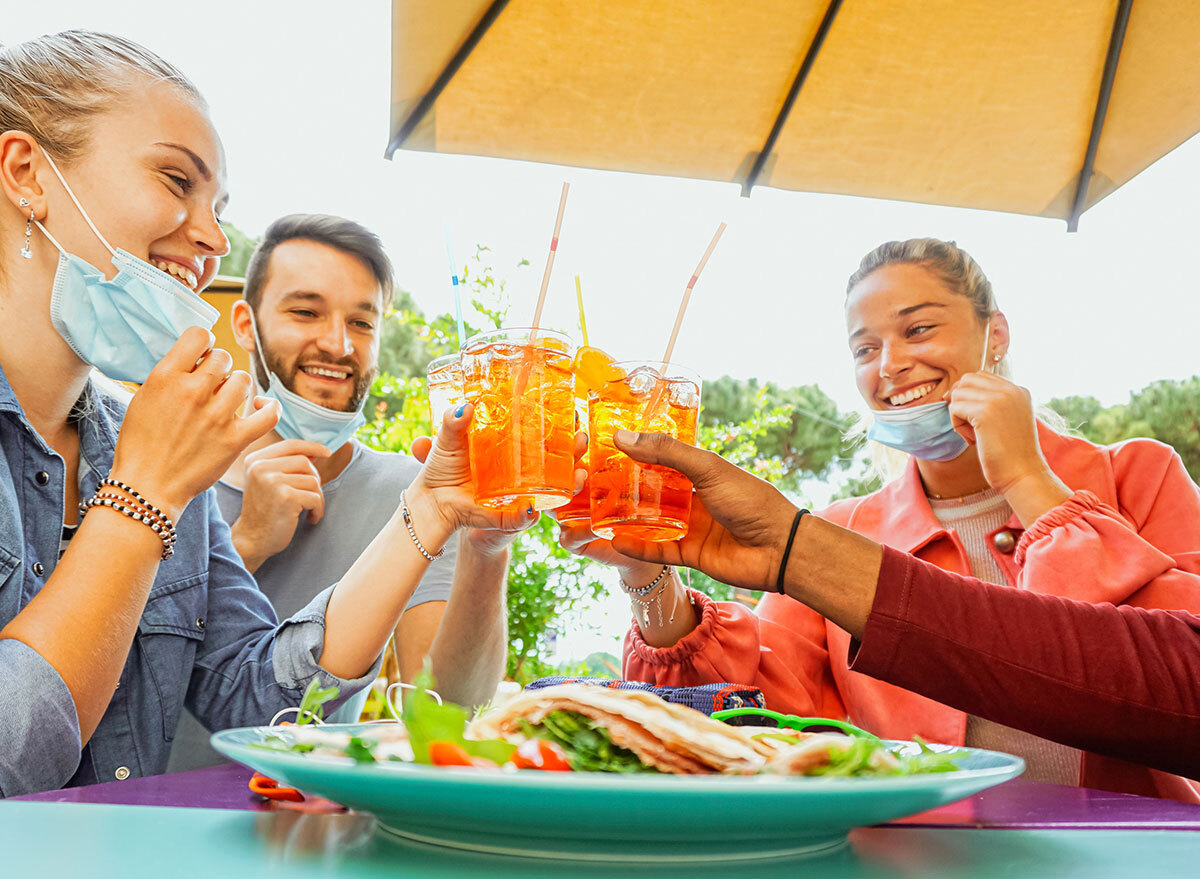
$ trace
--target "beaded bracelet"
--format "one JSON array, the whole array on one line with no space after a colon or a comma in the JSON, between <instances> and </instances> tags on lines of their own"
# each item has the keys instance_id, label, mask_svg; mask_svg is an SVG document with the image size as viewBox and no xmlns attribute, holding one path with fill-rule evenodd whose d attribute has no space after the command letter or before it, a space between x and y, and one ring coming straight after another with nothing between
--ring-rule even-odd
<instances>
[{"instance_id":1,"label":"beaded bracelet","mask_svg":"<svg viewBox=\"0 0 1200 879\"><path fill-rule=\"evenodd\" d=\"M669 565L664 565L662 569L656 577L651 583L644 587L635 588L627 586L622 580L620 584L623 591L632 596L644 597L650 593L669 573L671 569Z\"/></svg>"},{"instance_id":2,"label":"beaded bracelet","mask_svg":"<svg viewBox=\"0 0 1200 879\"><path fill-rule=\"evenodd\" d=\"M444 556L446 549L444 546L437 554L430 554L424 547L417 536L413 525L410 512L407 505L405 494L402 490L400 498L402 517L412 540L415 546L421 554L430 562L436 561Z\"/></svg>"},{"instance_id":3,"label":"beaded bracelet","mask_svg":"<svg viewBox=\"0 0 1200 879\"><path fill-rule=\"evenodd\" d=\"M174 551L173 540L163 530L162 525L151 516L145 515L132 508L109 497L100 498L95 496L81 505L84 512L94 507L101 506L109 508L122 513L132 519L145 524L159 536L163 543L161 559L165 561L171 557Z\"/></svg>"},{"instance_id":4,"label":"beaded bracelet","mask_svg":"<svg viewBox=\"0 0 1200 879\"><path fill-rule=\"evenodd\" d=\"M133 488L125 483L112 479L111 474L98 483L96 493L87 501L79 504L79 510L82 517L91 507L102 506L115 510L135 520L146 524L159 537L163 544L162 561L170 558L173 554L177 536L175 525L168 516ZM125 495L101 490L106 487L116 488Z\"/></svg>"},{"instance_id":5,"label":"beaded bracelet","mask_svg":"<svg viewBox=\"0 0 1200 879\"><path fill-rule=\"evenodd\" d=\"M130 486L122 482L112 479L110 475L99 482L97 491L106 486L116 488L128 494L136 501L148 509L163 522L170 525L172 521L162 511L147 501L143 496Z\"/></svg>"},{"instance_id":6,"label":"beaded bracelet","mask_svg":"<svg viewBox=\"0 0 1200 879\"><path fill-rule=\"evenodd\" d=\"M175 528L166 517L161 514L153 515L150 509L132 501L123 495L113 492L98 492L93 496L93 500L104 499L110 499L131 506L135 512L140 513L146 521L158 526L160 530L156 531L164 541L174 545L177 539L177 534ZM81 510L86 508L86 504L81 504Z\"/></svg>"}]
</instances>

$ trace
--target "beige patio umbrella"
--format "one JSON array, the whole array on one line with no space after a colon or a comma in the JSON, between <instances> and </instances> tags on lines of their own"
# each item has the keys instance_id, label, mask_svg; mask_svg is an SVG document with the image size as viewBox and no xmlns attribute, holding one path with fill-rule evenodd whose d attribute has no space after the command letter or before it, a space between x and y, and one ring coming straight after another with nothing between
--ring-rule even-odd
<instances>
[{"instance_id":1,"label":"beige patio umbrella","mask_svg":"<svg viewBox=\"0 0 1200 879\"><path fill-rule=\"evenodd\" d=\"M747 193L756 185L996 210L1066 219L1073 230L1080 214L1200 129L1200 4L1195 0L825 0L393 0L392 136L386 155L399 148L488 156L735 182Z\"/></svg>"}]
</instances>

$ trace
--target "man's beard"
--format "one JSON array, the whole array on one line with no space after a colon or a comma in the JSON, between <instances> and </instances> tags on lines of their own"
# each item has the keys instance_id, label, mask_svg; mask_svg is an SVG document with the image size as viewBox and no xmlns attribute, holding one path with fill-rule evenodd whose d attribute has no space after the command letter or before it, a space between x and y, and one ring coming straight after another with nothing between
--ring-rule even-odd
<instances>
[{"instance_id":1,"label":"man's beard","mask_svg":"<svg viewBox=\"0 0 1200 879\"><path fill-rule=\"evenodd\" d=\"M341 411L351 412L356 411L363 400L369 393L378 371L377 366L361 373L350 357L338 360L322 357L311 365L323 365L344 367L350 369L354 382L354 389L347 403L340 407ZM265 388L269 387L269 375L264 373L263 364L265 360L266 370L278 377L286 389L299 395L295 388L295 377L299 369L294 365L290 368L286 366L281 358L277 358L264 349L262 361L255 358L255 364L260 387ZM333 406L325 406L331 409L340 408ZM316 405L325 405L322 401ZM263 349L267 347L263 341Z\"/></svg>"}]
</instances>

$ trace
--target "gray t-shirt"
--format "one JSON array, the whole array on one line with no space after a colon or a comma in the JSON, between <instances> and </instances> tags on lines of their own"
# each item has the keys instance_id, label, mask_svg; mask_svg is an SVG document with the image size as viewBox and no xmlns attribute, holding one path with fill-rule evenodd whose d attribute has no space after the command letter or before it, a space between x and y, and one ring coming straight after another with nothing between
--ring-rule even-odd
<instances>
[{"instance_id":1,"label":"gray t-shirt","mask_svg":"<svg viewBox=\"0 0 1200 879\"><path fill-rule=\"evenodd\" d=\"M260 588L269 598L281 620L306 606L316 593L341 579L398 508L401 491L415 479L421 465L410 456L373 450L354 440L351 461L339 476L322 486L325 502L324 517L314 526L302 515L288 548L266 560L254 574ZM444 558L431 564L406 607L410 608L429 601L448 600L454 570L456 541L450 541ZM215 486L221 515L231 526L240 515L244 492L220 480Z\"/></svg>"},{"instance_id":2,"label":"gray t-shirt","mask_svg":"<svg viewBox=\"0 0 1200 879\"><path fill-rule=\"evenodd\" d=\"M408 455L375 451L354 440L351 460L341 474L321 487L325 498L324 517L314 526L303 515L288 547L265 561L254 574L259 586L272 603L279 618L284 620L306 606L317 593L339 581L399 507L400 492L413 481L421 465ZM186 711L179 722L167 772L174 772L216 764L222 760L208 744L208 732ZM457 540L447 544L445 556L429 566L405 609L430 601L445 601L449 597L456 557ZM221 515L231 526L240 515L243 491L221 480L215 487ZM335 719L344 722L361 707L366 693L341 708Z\"/></svg>"}]
</instances>

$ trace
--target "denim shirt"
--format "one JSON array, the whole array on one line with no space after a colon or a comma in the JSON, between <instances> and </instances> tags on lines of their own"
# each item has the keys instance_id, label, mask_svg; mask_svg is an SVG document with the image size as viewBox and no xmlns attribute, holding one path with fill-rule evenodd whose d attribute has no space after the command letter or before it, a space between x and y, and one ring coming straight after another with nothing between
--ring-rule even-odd
<instances>
[{"instance_id":1,"label":"denim shirt","mask_svg":"<svg viewBox=\"0 0 1200 879\"><path fill-rule=\"evenodd\" d=\"M164 771L175 728L185 705L211 730L268 723L279 709L297 705L312 678L341 690L339 702L373 682L379 663L354 681L337 678L318 666L324 638L324 614L333 587L326 588L295 616L279 625L271 605L242 564L211 489L191 501L179 519L174 556L160 564L115 694L89 742L81 750L78 718L73 698L58 672L36 651L16 639L0 639L0 796L151 775ZM29 424L4 374L0 373L0 628L14 618L40 590L57 565L64 515L64 463ZM101 478L110 471L124 406L100 393L89 380L78 424L81 454L92 471L85 474L80 496L89 498Z\"/></svg>"}]
</instances>

